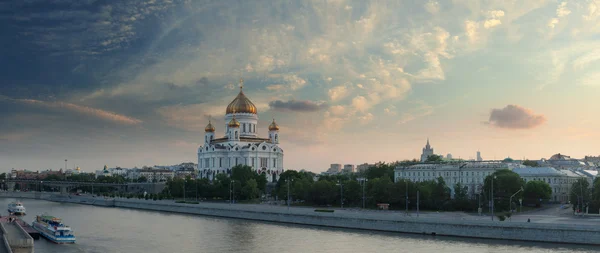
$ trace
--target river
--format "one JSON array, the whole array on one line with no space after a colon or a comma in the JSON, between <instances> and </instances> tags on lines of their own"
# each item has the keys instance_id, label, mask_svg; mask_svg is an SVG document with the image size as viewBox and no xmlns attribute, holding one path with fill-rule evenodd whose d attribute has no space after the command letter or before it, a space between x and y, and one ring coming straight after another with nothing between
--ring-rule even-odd
<instances>
[{"instance_id":1,"label":"river","mask_svg":"<svg viewBox=\"0 0 600 253\"><path fill-rule=\"evenodd\" d=\"M111 208L38 200L22 199L29 215L22 218L29 223L37 214L46 213L62 218L65 224L73 228L77 237L77 243L73 245L56 245L42 238L35 242L35 253L56 252L127 252L131 253L174 252L254 252L261 253L306 252L314 253L321 252L454 252L468 253L495 252L597 252L598 247L586 246L519 242L496 240L470 239L436 236L416 235L311 227L239 220L129 209ZM0 206L6 207L13 199L0 197ZM1 215L7 215L4 210Z\"/></svg>"}]
</instances>

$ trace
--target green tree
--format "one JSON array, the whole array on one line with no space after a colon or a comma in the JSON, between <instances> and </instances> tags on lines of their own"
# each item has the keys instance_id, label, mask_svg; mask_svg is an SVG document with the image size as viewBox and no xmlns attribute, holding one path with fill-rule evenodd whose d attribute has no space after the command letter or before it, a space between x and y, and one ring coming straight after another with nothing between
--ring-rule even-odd
<instances>
[{"instance_id":1,"label":"green tree","mask_svg":"<svg viewBox=\"0 0 600 253\"><path fill-rule=\"evenodd\" d=\"M144 176L140 176L137 180L137 182L144 183L145 183L149 180Z\"/></svg>"},{"instance_id":2,"label":"green tree","mask_svg":"<svg viewBox=\"0 0 600 253\"><path fill-rule=\"evenodd\" d=\"M519 175L512 171L507 169L502 169L496 171L492 174L486 177L484 181L483 194L485 198L489 201L491 196L489 195L491 192L492 182L493 180L493 192L494 208L496 211L509 210L509 198L523 187L524 187L524 181ZM522 192L520 192L515 196L516 200L522 196Z\"/></svg>"},{"instance_id":3,"label":"green tree","mask_svg":"<svg viewBox=\"0 0 600 253\"><path fill-rule=\"evenodd\" d=\"M391 164L387 164L383 163L380 162L371 167L366 171L365 176L370 180L377 178L388 177L392 182L394 179L394 172L395 166Z\"/></svg>"},{"instance_id":4,"label":"green tree","mask_svg":"<svg viewBox=\"0 0 600 253\"><path fill-rule=\"evenodd\" d=\"M572 184L570 194L570 201L572 205L573 210L581 209L583 212L589 204L591 199L591 193L588 180L584 178L580 178Z\"/></svg>"},{"instance_id":5,"label":"green tree","mask_svg":"<svg viewBox=\"0 0 600 253\"><path fill-rule=\"evenodd\" d=\"M443 161L443 157L440 155L429 155L426 160L425 162L430 163L439 163Z\"/></svg>"},{"instance_id":6,"label":"green tree","mask_svg":"<svg viewBox=\"0 0 600 253\"><path fill-rule=\"evenodd\" d=\"M334 202L337 195L336 192L340 192L334 182L323 180L319 180L313 184L311 195L311 199L313 204L320 205L326 205L330 204Z\"/></svg>"},{"instance_id":7,"label":"green tree","mask_svg":"<svg viewBox=\"0 0 600 253\"><path fill-rule=\"evenodd\" d=\"M534 180L526 183L524 190L523 197L523 202L530 204L534 204L538 206L542 205L540 200L547 200L551 198L552 190L550 186L547 182L543 181Z\"/></svg>"},{"instance_id":8,"label":"green tree","mask_svg":"<svg viewBox=\"0 0 600 253\"><path fill-rule=\"evenodd\" d=\"M521 163L526 166L533 167L539 167L537 162L536 161L526 160Z\"/></svg>"},{"instance_id":9,"label":"green tree","mask_svg":"<svg viewBox=\"0 0 600 253\"><path fill-rule=\"evenodd\" d=\"M257 183L255 179L251 178L246 183L242 188L241 191L241 198L244 199L248 199L248 200L257 198L260 194Z\"/></svg>"},{"instance_id":10,"label":"green tree","mask_svg":"<svg viewBox=\"0 0 600 253\"><path fill-rule=\"evenodd\" d=\"M390 203L391 200L393 184L389 177L385 176L384 177L372 179L373 180L368 181L369 189L369 196L371 197L374 204L381 203Z\"/></svg>"}]
</instances>

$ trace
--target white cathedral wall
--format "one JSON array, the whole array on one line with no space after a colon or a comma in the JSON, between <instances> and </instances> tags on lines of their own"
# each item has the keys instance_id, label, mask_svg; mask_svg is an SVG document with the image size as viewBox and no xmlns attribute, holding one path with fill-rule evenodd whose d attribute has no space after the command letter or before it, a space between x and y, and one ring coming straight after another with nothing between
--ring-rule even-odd
<instances>
[{"instance_id":1,"label":"white cathedral wall","mask_svg":"<svg viewBox=\"0 0 600 253\"><path fill-rule=\"evenodd\" d=\"M249 165L255 172L259 173L271 171L271 173L276 172L276 180L278 180L279 176L283 171L283 154L278 146L264 143L260 143L257 150L223 151L212 151L210 147L208 151L203 151L198 153L198 163L200 172L198 177L206 177L207 170L216 171L219 173L226 173L228 169L236 165L235 162L235 158L238 158L238 164ZM267 158L267 164L264 171L260 164L260 158ZM272 176L267 173L267 181L272 182ZM209 165L206 164L205 158L209 158ZM220 167L219 165L219 158L223 159ZM275 157L276 164L272 164ZM213 179L211 174L208 179ZM252 164L252 158L254 158L254 164ZM261 150L264 145L265 150ZM248 143L240 143L243 145ZM276 151L272 151L275 147Z\"/></svg>"},{"instance_id":2,"label":"white cathedral wall","mask_svg":"<svg viewBox=\"0 0 600 253\"><path fill-rule=\"evenodd\" d=\"M257 130L256 130L258 122L258 117L256 114L244 113L236 113L235 115L236 121L237 119L240 123L240 130L241 136L251 136L255 137L258 136ZM231 120L233 118L233 114L228 114L224 116L225 122L225 133L228 133L228 125L227 125Z\"/></svg>"}]
</instances>

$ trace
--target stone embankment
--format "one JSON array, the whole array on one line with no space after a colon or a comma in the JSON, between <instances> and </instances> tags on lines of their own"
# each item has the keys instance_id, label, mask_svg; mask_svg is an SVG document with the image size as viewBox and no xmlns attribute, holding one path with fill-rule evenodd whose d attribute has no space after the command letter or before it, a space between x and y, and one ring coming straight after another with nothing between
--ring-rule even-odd
<instances>
[{"instance_id":1,"label":"stone embankment","mask_svg":"<svg viewBox=\"0 0 600 253\"><path fill-rule=\"evenodd\" d=\"M117 207L192 214L263 221L354 229L394 232L479 238L544 242L600 245L600 228L590 225L553 224L533 223L520 223L492 221L407 217L395 212L366 212L343 210L335 210L335 212L316 212L311 208L288 208L279 206L214 203L186 204L175 203L171 201L161 201L130 199L107 199L100 197L67 196L51 194L1 192L0 197L33 198L53 201L85 204L108 207Z\"/></svg>"},{"instance_id":2,"label":"stone embankment","mask_svg":"<svg viewBox=\"0 0 600 253\"><path fill-rule=\"evenodd\" d=\"M4 216L0 222L0 233L2 237L0 244L0 252L17 253L30 253L34 252L34 239L15 221L10 222Z\"/></svg>"}]
</instances>

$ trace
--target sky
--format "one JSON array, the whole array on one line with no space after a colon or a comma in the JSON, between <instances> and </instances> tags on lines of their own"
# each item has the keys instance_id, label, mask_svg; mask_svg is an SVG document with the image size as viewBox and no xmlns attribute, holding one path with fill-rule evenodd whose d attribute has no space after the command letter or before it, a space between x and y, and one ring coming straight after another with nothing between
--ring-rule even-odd
<instances>
[{"instance_id":1,"label":"sky","mask_svg":"<svg viewBox=\"0 0 600 253\"><path fill-rule=\"evenodd\" d=\"M127 167L197 162L197 149L201 144L209 116L217 127L216 135L224 135L226 106L238 94L238 79L244 78L244 92L258 108L259 121L258 132L267 137L267 127L273 117L280 126L280 145L285 151L284 168L323 171L332 163L355 164L418 158L428 137L436 154L451 154L456 158L475 158L479 149L484 159L522 158L539 159L558 153L579 157L600 154L600 105L597 101L600 94L600 1L491 0L405 1L334 0L294 1L272 0L239 1L136 0L14 0L0 3L0 172L14 168L35 170L56 169L78 166L90 172L103 167Z\"/></svg>"}]
</instances>

